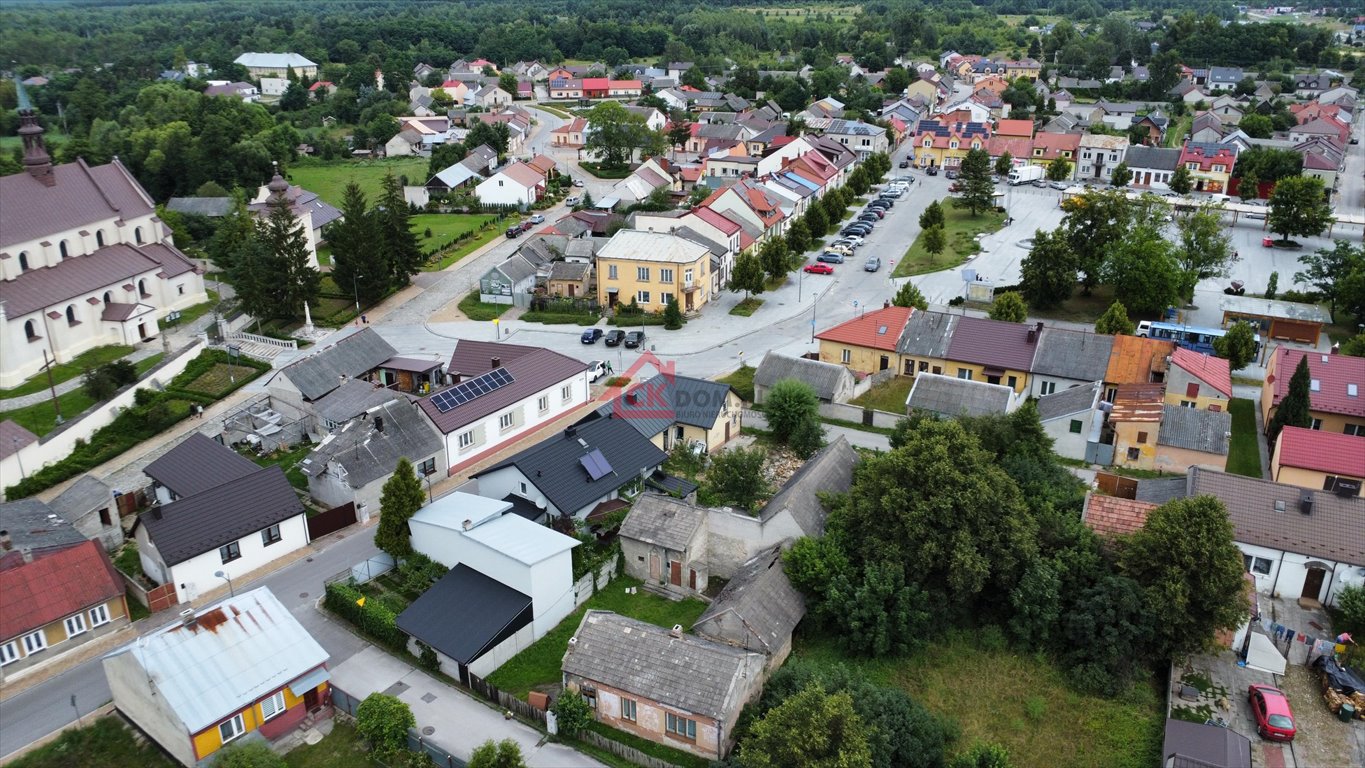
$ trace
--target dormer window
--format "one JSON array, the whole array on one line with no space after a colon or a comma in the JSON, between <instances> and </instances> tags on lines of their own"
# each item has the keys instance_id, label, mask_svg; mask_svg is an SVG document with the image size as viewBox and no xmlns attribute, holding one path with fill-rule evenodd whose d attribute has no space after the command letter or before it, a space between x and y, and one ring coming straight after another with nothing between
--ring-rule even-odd
<instances>
[{"instance_id":1,"label":"dormer window","mask_svg":"<svg viewBox=\"0 0 1365 768\"><path fill-rule=\"evenodd\" d=\"M65 239L59 242L59 251L61 259L65 260L69 256L67 243Z\"/></svg>"},{"instance_id":2,"label":"dormer window","mask_svg":"<svg viewBox=\"0 0 1365 768\"><path fill-rule=\"evenodd\" d=\"M105 247L105 241L104 234L102 230L97 230L96 235L96 239L97 247Z\"/></svg>"}]
</instances>

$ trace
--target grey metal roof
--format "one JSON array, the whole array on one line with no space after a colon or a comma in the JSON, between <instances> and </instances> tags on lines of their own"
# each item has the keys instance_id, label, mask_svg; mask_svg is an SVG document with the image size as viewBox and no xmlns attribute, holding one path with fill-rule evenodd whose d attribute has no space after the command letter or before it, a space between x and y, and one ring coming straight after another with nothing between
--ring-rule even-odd
<instances>
[{"instance_id":1,"label":"grey metal roof","mask_svg":"<svg viewBox=\"0 0 1365 768\"><path fill-rule=\"evenodd\" d=\"M189 497L209 489L255 473L260 467L231 449L200 433L196 432L146 466L142 472L180 497Z\"/></svg>"},{"instance_id":2,"label":"grey metal roof","mask_svg":"<svg viewBox=\"0 0 1365 768\"><path fill-rule=\"evenodd\" d=\"M1365 516L1365 496L1345 497L1322 491L1311 491L1296 486L1193 467L1188 472L1188 496L1212 495L1224 503L1234 528L1235 539L1240 542L1348 563L1355 566L1365 566L1365 526L1359 523ZM1300 502L1305 497L1312 497L1310 514L1303 514Z\"/></svg>"},{"instance_id":3,"label":"grey metal roof","mask_svg":"<svg viewBox=\"0 0 1365 768\"><path fill-rule=\"evenodd\" d=\"M96 509L113 507L113 493L110 487L100 480L86 473L60 494L49 502L52 511L68 520L74 520Z\"/></svg>"},{"instance_id":4,"label":"grey metal roof","mask_svg":"<svg viewBox=\"0 0 1365 768\"><path fill-rule=\"evenodd\" d=\"M478 477L513 465L563 514L573 514L662 464L667 455L625 419L604 416L580 424L545 440L475 475ZM594 450L600 450L613 471L594 481L578 460Z\"/></svg>"},{"instance_id":5,"label":"grey metal roof","mask_svg":"<svg viewBox=\"0 0 1365 768\"><path fill-rule=\"evenodd\" d=\"M395 355L397 351L372 328L365 328L316 353L282 369L281 373L298 388L305 400L313 401L341 385L341 375L353 378L363 375Z\"/></svg>"},{"instance_id":6,"label":"grey metal roof","mask_svg":"<svg viewBox=\"0 0 1365 768\"><path fill-rule=\"evenodd\" d=\"M1249 768L1253 765L1251 741L1247 737L1229 728L1168 718L1165 727L1161 765L1173 768Z\"/></svg>"},{"instance_id":7,"label":"grey metal roof","mask_svg":"<svg viewBox=\"0 0 1365 768\"><path fill-rule=\"evenodd\" d=\"M1009 387L930 373L920 373L916 377L907 402L907 409L925 411L950 418L962 415L975 416L1007 413L1013 392Z\"/></svg>"},{"instance_id":8,"label":"grey metal roof","mask_svg":"<svg viewBox=\"0 0 1365 768\"><path fill-rule=\"evenodd\" d=\"M39 439L36 435L12 420L6 419L0 422L0 459L6 458Z\"/></svg>"},{"instance_id":9,"label":"grey metal roof","mask_svg":"<svg viewBox=\"0 0 1365 768\"><path fill-rule=\"evenodd\" d=\"M198 215L208 217L222 217L227 215L231 212L233 201L231 197L171 197L166 204L167 210L193 215Z\"/></svg>"},{"instance_id":10,"label":"grey metal roof","mask_svg":"<svg viewBox=\"0 0 1365 768\"><path fill-rule=\"evenodd\" d=\"M520 254L515 254L492 268L506 276L512 284L516 284L535 276L537 270L536 265Z\"/></svg>"},{"instance_id":11,"label":"grey metal roof","mask_svg":"<svg viewBox=\"0 0 1365 768\"><path fill-rule=\"evenodd\" d=\"M1085 381L1103 380L1112 350L1114 341L1114 336L1073 330L1045 327L1038 342L1032 373L1050 375Z\"/></svg>"},{"instance_id":12,"label":"grey metal roof","mask_svg":"<svg viewBox=\"0 0 1365 768\"><path fill-rule=\"evenodd\" d=\"M850 488L855 467L859 460L859 455L842 434L809 459L768 502L759 513L759 517L764 523L784 511L788 511L806 536L818 536L823 535L827 511L818 496L819 492L843 493Z\"/></svg>"},{"instance_id":13,"label":"grey metal roof","mask_svg":"<svg viewBox=\"0 0 1365 768\"><path fill-rule=\"evenodd\" d=\"M113 218L128 220L154 213L153 201L119 161L92 167L79 158L76 162L54 165L52 169L55 184L49 186L25 172L0 177L0 251L9 246L83 227ZM16 317L12 309L8 316Z\"/></svg>"},{"instance_id":14,"label":"grey metal roof","mask_svg":"<svg viewBox=\"0 0 1365 768\"><path fill-rule=\"evenodd\" d=\"M854 383L852 373L843 366L800 357L789 356L769 351L754 372L754 385L767 388L784 379L795 379L810 385L821 400L831 401L846 388L851 388Z\"/></svg>"},{"instance_id":15,"label":"grey metal roof","mask_svg":"<svg viewBox=\"0 0 1365 768\"><path fill-rule=\"evenodd\" d=\"M782 547L777 545L759 553L740 567L720 593L694 624L694 630L699 636L766 654L771 654L783 647L806 612L804 597L789 581L782 562Z\"/></svg>"},{"instance_id":16,"label":"grey metal roof","mask_svg":"<svg viewBox=\"0 0 1365 768\"><path fill-rule=\"evenodd\" d=\"M1148 169L1168 171L1173 171L1178 167L1181 150L1177 148L1171 148L1151 147L1143 145L1130 145L1125 154L1125 163L1132 169Z\"/></svg>"},{"instance_id":17,"label":"grey metal roof","mask_svg":"<svg viewBox=\"0 0 1365 768\"><path fill-rule=\"evenodd\" d=\"M384 403L396 396L404 397L405 395L362 380L348 379L345 383L313 402L314 409L318 416L324 420L339 424L357 417L364 412Z\"/></svg>"},{"instance_id":18,"label":"grey metal roof","mask_svg":"<svg viewBox=\"0 0 1365 768\"><path fill-rule=\"evenodd\" d=\"M1187 480L1184 476L1169 478L1147 478L1138 480L1135 500L1160 505L1169 501L1185 497Z\"/></svg>"},{"instance_id":19,"label":"grey metal roof","mask_svg":"<svg viewBox=\"0 0 1365 768\"><path fill-rule=\"evenodd\" d=\"M1163 413L1157 438L1158 445L1221 455L1226 455L1228 451L1227 435L1231 428L1231 414L1226 411L1213 411L1167 404L1163 408Z\"/></svg>"},{"instance_id":20,"label":"grey metal roof","mask_svg":"<svg viewBox=\"0 0 1365 768\"><path fill-rule=\"evenodd\" d=\"M558 261L552 263L549 279L554 280L583 281L587 276L591 265L583 262L572 262Z\"/></svg>"},{"instance_id":21,"label":"grey metal roof","mask_svg":"<svg viewBox=\"0 0 1365 768\"><path fill-rule=\"evenodd\" d=\"M8 531L14 549L28 548L35 549L60 548L84 542L86 538L76 530L71 522L58 514L45 503L36 499L28 498L0 504L0 530Z\"/></svg>"},{"instance_id":22,"label":"grey metal roof","mask_svg":"<svg viewBox=\"0 0 1365 768\"><path fill-rule=\"evenodd\" d=\"M451 570L428 589L395 619L398 628L448 657L462 664L469 664L532 621L532 598L481 573L462 563Z\"/></svg>"},{"instance_id":23,"label":"grey metal roof","mask_svg":"<svg viewBox=\"0 0 1365 768\"><path fill-rule=\"evenodd\" d=\"M172 566L305 512L303 505L279 466L267 466L250 475L153 509L140 515L136 524L144 526L166 565Z\"/></svg>"},{"instance_id":24,"label":"grey metal roof","mask_svg":"<svg viewBox=\"0 0 1365 768\"><path fill-rule=\"evenodd\" d=\"M301 462L301 471L310 476L322 472L326 462L334 462L345 468L347 484L353 488L360 488L393 472L400 458L405 457L414 462L419 462L441 451L442 441L430 423L409 400L391 396L388 401L367 411L366 418L349 420L340 431L329 436ZM376 418L382 419L383 431L378 432Z\"/></svg>"},{"instance_id":25,"label":"grey metal roof","mask_svg":"<svg viewBox=\"0 0 1365 768\"><path fill-rule=\"evenodd\" d=\"M1326 325L1332 322L1330 314L1319 305L1247 296L1222 295L1219 302L1221 311L1276 318L1283 318L1306 322L1318 323Z\"/></svg>"},{"instance_id":26,"label":"grey metal roof","mask_svg":"<svg viewBox=\"0 0 1365 768\"><path fill-rule=\"evenodd\" d=\"M690 377L659 375L626 389L597 410L600 415L615 415L626 420L644 436L651 438L676 423L709 429L715 425L720 417L732 388L728 384Z\"/></svg>"},{"instance_id":27,"label":"grey metal roof","mask_svg":"<svg viewBox=\"0 0 1365 768\"><path fill-rule=\"evenodd\" d=\"M946 357L949 344L959 316L941 312L916 310L911 315L902 331L897 343L897 353L925 357L942 358Z\"/></svg>"},{"instance_id":28,"label":"grey metal roof","mask_svg":"<svg viewBox=\"0 0 1365 768\"><path fill-rule=\"evenodd\" d=\"M619 535L624 538L640 541L677 552L685 551L695 534L704 523L706 515L705 511L691 504L666 496L650 493L639 497L620 528Z\"/></svg>"},{"instance_id":29,"label":"grey metal roof","mask_svg":"<svg viewBox=\"0 0 1365 768\"><path fill-rule=\"evenodd\" d=\"M694 714L720 719L742 704L743 675L758 655L688 634L673 635L666 629L607 611L588 610L563 658L562 671Z\"/></svg>"},{"instance_id":30,"label":"grey metal roof","mask_svg":"<svg viewBox=\"0 0 1365 768\"><path fill-rule=\"evenodd\" d=\"M1040 420L1044 422L1073 415L1087 411L1096 405L1096 400L1102 389L1102 380L1089 385L1080 385L1055 392L1038 399L1037 404Z\"/></svg>"}]
</instances>

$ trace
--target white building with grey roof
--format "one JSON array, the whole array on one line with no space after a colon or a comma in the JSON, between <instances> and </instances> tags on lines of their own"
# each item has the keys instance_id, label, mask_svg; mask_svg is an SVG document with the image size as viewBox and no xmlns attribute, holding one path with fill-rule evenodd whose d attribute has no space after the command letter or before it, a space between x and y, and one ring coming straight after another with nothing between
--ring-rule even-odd
<instances>
[{"instance_id":1,"label":"white building with grey roof","mask_svg":"<svg viewBox=\"0 0 1365 768\"><path fill-rule=\"evenodd\" d=\"M811 386L820 402L828 403L845 403L854 396L855 380L850 370L844 366L801 357L784 355L769 351L756 369L754 376L755 402L761 404L766 398L767 393L777 382L787 379L797 380Z\"/></svg>"}]
</instances>

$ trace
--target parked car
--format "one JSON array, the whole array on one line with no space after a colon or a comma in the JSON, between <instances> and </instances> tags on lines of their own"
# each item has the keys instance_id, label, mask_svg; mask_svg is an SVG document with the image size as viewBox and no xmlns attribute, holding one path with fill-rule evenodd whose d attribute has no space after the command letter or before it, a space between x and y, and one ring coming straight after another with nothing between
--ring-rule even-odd
<instances>
[{"instance_id":1,"label":"parked car","mask_svg":"<svg viewBox=\"0 0 1365 768\"><path fill-rule=\"evenodd\" d=\"M830 264L842 264L846 261L842 254L833 252L823 252L817 259L817 261Z\"/></svg>"},{"instance_id":2,"label":"parked car","mask_svg":"<svg viewBox=\"0 0 1365 768\"><path fill-rule=\"evenodd\" d=\"M948 169L945 173L945 177L950 180L954 180L958 178L959 174L958 169Z\"/></svg>"},{"instance_id":3,"label":"parked car","mask_svg":"<svg viewBox=\"0 0 1365 768\"><path fill-rule=\"evenodd\" d=\"M625 332L619 329L612 329L607 331L604 337L604 344L609 347L619 346L625 338Z\"/></svg>"},{"instance_id":4,"label":"parked car","mask_svg":"<svg viewBox=\"0 0 1365 768\"><path fill-rule=\"evenodd\" d=\"M604 335L603 329L594 327L586 329L581 333L581 342L584 344L593 344Z\"/></svg>"},{"instance_id":5,"label":"parked car","mask_svg":"<svg viewBox=\"0 0 1365 768\"><path fill-rule=\"evenodd\" d=\"M879 199L899 199L904 194L903 191L897 188L889 188L879 194Z\"/></svg>"},{"instance_id":6,"label":"parked car","mask_svg":"<svg viewBox=\"0 0 1365 768\"><path fill-rule=\"evenodd\" d=\"M1043 179L1037 179L1030 183L1037 188L1048 188L1048 183Z\"/></svg>"},{"instance_id":7,"label":"parked car","mask_svg":"<svg viewBox=\"0 0 1365 768\"><path fill-rule=\"evenodd\" d=\"M505 238L512 239L519 237L523 230L520 224L515 224L508 228L505 233Z\"/></svg>"},{"instance_id":8,"label":"parked car","mask_svg":"<svg viewBox=\"0 0 1365 768\"><path fill-rule=\"evenodd\" d=\"M948 191L952 193L961 192L964 188L961 183L955 181L949 186Z\"/></svg>"},{"instance_id":9,"label":"parked car","mask_svg":"<svg viewBox=\"0 0 1365 768\"><path fill-rule=\"evenodd\" d=\"M938 170L936 166L931 165L926 168L926 173L931 176L938 176Z\"/></svg>"},{"instance_id":10,"label":"parked car","mask_svg":"<svg viewBox=\"0 0 1365 768\"><path fill-rule=\"evenodd\" d=\"M911 162L909 158L906 158L901 160L899 164L899 168L908 168L911 166Z\"/></svg>"},{"instance_id":11,"label":"parked car","mask_svg":"<svg viewBox=\"0 0 1365 768\"><path fill-rule=\"evenodd\" d=\"M807 265L802 270L807 273L818 274L833 274L834 268L826 263L816 263Z\"/></svg>"},{"instance_id":12,"label":"parked car","mask_svg":"<svg viewBox=\"0 0 1365 768\"><path fill-rule=\"evenodd\" d=\"M865 208L862 215L876 216L874 217L879 220L885 217L885 210L881 208L868 206L870 207Z\"/></svg>"},{"instance_id":13,"label":"parked car","mask_svg":"<svg viewBox=\"0 0 1365 768\"><path fill-rule=\"evenodd\" d=\"M645 336L645 331L633 330L625 334L624 341L624 347L633 349L642 346Z\"/></svg>"},{"instance_id":14,"label":"parked car","mask_svg":"<svg viewBox=\"0 0 1365 768\"><path fill-rule=\"evenodd\" d=\"M851 245L839 243L831 243L824 249L828 252L838 253L847 257L852 257L854 249Z\"/></svg>"},{"instance_id":15,"label":"parked car","mask_svg":"<svg viewBox=\"0 0 1365 768\"><path fill-rule=\"evenodd\" d=\"M868 272L875 272L879 270L881 265L881 260L877 257L870 257L865 261L864 270Z\"/></svg>"},{"instance_id":16,"label":"parked car","mask_svg":"<svg viewBox=\"0 0 1365 768\"><path fill-rule=\"evenodd\" d=\"M863 239L861 236L851 235L846 235L848 236L840 237L831 243L835 245L848 245L855 249L859 247L863 244Z\"/></svg>"},{"instance_id":17,"label":"parked car","mask_svg":"<svg viewBox=\"0 0 1365 768\"><path fill-rule=\"evenodd\" d=\"M540 224L545 222L545 218L542 214L536 214L531 216L528 220L530 224Z\"/></svg>"},{"instance_id":18,"label":"parked car","mask_svg":"<svg viewBox=\"0 0 1365 768\"><path fill-rule=\"evenodd\" d=\"M606 367L604 362L599 360L594 360L588 363L588 373L590 383L594 382L606 374Z\"/></svg>"},{"instance_id":19,"label":"parked car","mask_svg":"<svg viewBox=\"0 0 1365 768\"><path fill-rule=\"evenodd\" d=\"M581 202L581 198L578 196L569 196L564 201L565 205L572 207L577 205Z\"/></svg>"},{"instance_id":20,"label":"parked car","mask_svg":"<svg viewBox=\"0 0 1365 768\"><path fill-rule=\"evenodd\" d=\"M870 209L886 210L893 207L894 203L892 200L885 198L878 198L868 204L867 208Z\"/></svg>"},{"instance_id":21,"label":"parked car","mask_svg":"<svg viewBox=\"0 0 1365 768\"><path fill-rule=\"evenodd\" d=\"M855 235L864 237L871 233L872 227L863 222L859 222L850 225L841 230L841 234L850 235Z\"/></svg>"},{"instance_id":22,"label":"parked car","mask_svg":"<svg viewBox=\"0 0 1365 768\"><path fill-rule=\"evenodd\" d=\"M573 188L574 187L580 188L584 187L584 183L582 179L575 178L572 183Z\"/></svg>"},{"instance_id":23,"label":"parked car","mask_svg":"<svg viewBox=\"0 0 1365 768\"><path fill-rule=\"evenodd\" d=\"M1259 735L1264 739L1288 742L1294 739L1296 732L1295 722L1285 694L1279 689L1272 686L1260 684L1251 684L1248 689L1249 702Z\"/></svg>"},{"instance_id":24,"label":"parked car","mask_svg":"<svg viewBox=\"0 0 1365 768\"><path fill-rule=\"evenodd\" d=\"M1053 189L1060 190L1064 190L1068 188L1068 184L1064 181L1052 181L1046 186L1050 186Z\"/></svg>"},{"instance_id":25,"label":"parked car","mask_svg":"<svg viewBox=\"0 0 1365 768\"><path fill-rule=\"evenodd\" d=\"M859 215L855 221L864 222L875 227L879 220L879 217L873 213L865 213Z\"/></svg>"}]
</instances>

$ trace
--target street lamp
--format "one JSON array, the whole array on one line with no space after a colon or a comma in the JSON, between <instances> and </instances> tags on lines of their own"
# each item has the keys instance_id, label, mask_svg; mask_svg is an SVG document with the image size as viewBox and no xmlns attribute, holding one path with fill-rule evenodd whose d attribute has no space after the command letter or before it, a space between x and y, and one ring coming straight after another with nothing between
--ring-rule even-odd
<instances>
[{"instance_id":1,"label":"street lamp","mask_svg":"<svg viewBox=\"0 0 1365 768\"><path fill-rule=\"evenodd\" d=\"M18 466L21 473L21 479L26 479L26 474L22 462L22 458L19 444L21 440L17 437L13 437L12 442L13 452L18 462Z\"/></svg>"},{"instance_id":2,"label":"street lamp","mask_svg":"<svg viewBox=\"0 0 1365 768\"><path fill-rule=\"evenodd\" d=\"M84 727L77 703L77 699L75 694L71 694L70 699L70 703L76 714L78 725L78 727Z\"/></svg>"},{"instance_id":3,"label":"street lamp","mask_svg":"<svg viewBox=\"0 0 1365 768\"><path fill-rule=\"evenodd\" d=\"M358 274L353 274L353 291L355 298L355 303L357 315L358 317L360 313L360 304L358 296L358 277L363 276Z\"/></svg>"},{"instance_id":4,"label":"street lamp","mask_svg":"<svg viewBox=\"0 0 1365 768\"><path fill-rule=\"evenodd\" d=\"M223 570L219 570L214 573L214 577L222 578L228 582L230 591L230 597L235 597L235 592L231 578Z\"/></svg>"}]
</instances>

